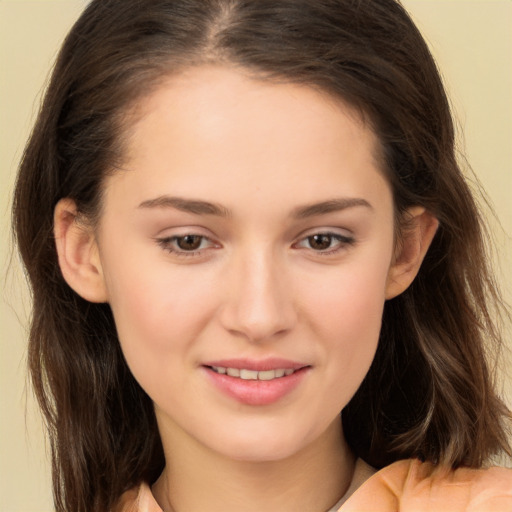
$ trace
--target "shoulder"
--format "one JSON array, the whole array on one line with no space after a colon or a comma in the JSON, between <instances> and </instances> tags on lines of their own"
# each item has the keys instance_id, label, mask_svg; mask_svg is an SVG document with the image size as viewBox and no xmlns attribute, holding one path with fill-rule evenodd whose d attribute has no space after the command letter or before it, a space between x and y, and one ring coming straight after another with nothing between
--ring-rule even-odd
<instances>
[{"instance_id":1,"label":"shoulder","mask_svg":"<svg viewBox=\"0 0 512 512\"><path fill-rule=\"evenodd\" d=\"M456 470L451 470L415 460L398 462L396 468L390 466L388 471L384 471L384 478L393 478L393 473L401 486L400 505L400 510L435 511L445 510L452 512L499 512L512 511L512 470L504 468L495 467L486 469L477 469L460 468Z\"/></svg>"},{"instance_id":2,"label":"shoulder","mask_svg":"<svg viewBox=\"0 0 512 512\"><path fill-rule=\"evenodd\" d=\"M415 460L403 460L395 463L379 471L361 486L339 511L342 512L361 512L368 509L377 512L399 511L405 512L512 512L512 470L504 468L474 469L463 468L452 470Z\"/></svg>"},{"instance_id":3,"label":"shoulder","mask_svg":"<svg viewBox=\"0 0 512 512\"><path fill-rule=\"evenodd\" d=\"M123 494L116 505L112 510L112 512L163 512L155 500L148 484L143 482L138 487L131 489Z\"/></svg>"}]
</instances>

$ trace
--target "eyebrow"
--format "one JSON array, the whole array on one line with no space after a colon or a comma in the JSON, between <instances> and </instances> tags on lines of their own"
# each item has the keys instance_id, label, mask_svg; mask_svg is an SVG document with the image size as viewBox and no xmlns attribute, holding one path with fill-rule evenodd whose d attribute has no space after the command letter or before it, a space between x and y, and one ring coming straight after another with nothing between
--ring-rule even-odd
<instances>
[{"instance_id":1,"label":"eyebrow","mask_svg":"<svg viewBox=\"0 0 512 512\"><path fill-rule=\"evenodd\" d=\"M163 195L156 198L144 201L140 203L139 208L173 208L188 213L199 215L212 215L224 217L229 217L231 214L230 210L220 205L214 203L203 201Z\"/></svg>"},{"instance_id":2,"label":"eyebrow","mask_svg":"<svg viewBox=\"0 0 512 512\"><path fill-rule=\"evenodd\" d=\"M232 215L230 210L221 205L205 201L164 195L140 203L139 208L147 209L156 208L173 208L183 212L198 215L211 215L223 217L229 217ZM365 207L370 209L374 209L369 202L361 198L335 198L323 202L297 207L292 212L292 217L298 219L303 219L328 214L334 212L356 207Z\"/></svg>"},{"instance_id":3,"label":"eyebrow","mask_svg":"<svg viewBox=\"0 0 512 512\"><path fill-rule=\"evenodd\" d=\"M297 219L301 219L328 214L334 212L356 207L365 207L373 210L373 208L369 202L361 198L335 198L326 201L296 208L291 215Z\"/></svg>"}]
</instances>

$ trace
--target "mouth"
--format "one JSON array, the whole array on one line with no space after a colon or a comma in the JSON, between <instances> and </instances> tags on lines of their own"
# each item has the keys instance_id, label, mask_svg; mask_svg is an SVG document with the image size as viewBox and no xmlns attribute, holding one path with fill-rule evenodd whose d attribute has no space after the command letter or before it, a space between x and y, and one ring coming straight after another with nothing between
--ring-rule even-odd
<instances>
[{"instance_id":1,"label":"mouth","mask_svg":"<svg viewBox=\"0 0 512 512\"><path fill-rule=\"evenodd\" d=\"M208 368L219 374L228 376L244 380L250 380L269 381L289 376L296 372L298 370L291 368L283 368L266 370L260 371L243 368L237 368L217 366L208 366Z\"/></svg>"},{"instance_id":2,"label":"mouth","mask_svg":"<svg viewBox=\"0 0 512 512\"><path fill-rule=\"evenodd\" d=\"M210 382L224 395L240 403L252 406L261 406L276 403L288 395L292 394L297 389L310 373L312 366L298 363L283 359L269 359L261 361L242 359L231 360L213 361L203 365Z\"/></svg>"}]
</instances>

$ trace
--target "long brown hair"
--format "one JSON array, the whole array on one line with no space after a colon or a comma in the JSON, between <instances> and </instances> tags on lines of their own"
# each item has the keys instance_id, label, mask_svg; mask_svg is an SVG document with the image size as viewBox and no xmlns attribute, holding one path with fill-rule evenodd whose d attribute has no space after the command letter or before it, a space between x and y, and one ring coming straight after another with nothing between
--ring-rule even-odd
<instances>
[{"instance_id":1,"label":"long brown hair","mask_svg":"<svg viewBox=\"0 0 512 512\"><path fill-rule=\"evenodd\" d=\"M342 413L345 435L354 452L377 468L404 457L417 457L437 463L478 467L499 450L511 451L505 434L509 413L494 391L488 353L500 345L500 336L490 317L501 305L486 258L483 222L455 158L453 121L438 71L423 39L402 6L394 0L93 0L70 32L59 55L39 116L23 157L14 198L13 216L16 236L32 288L34 307L30 334L29 361L33 384L48 425L52 451L55 502L58 512L106 512L124 491L142 480L153 481L163 469L164 459L151 401L131 375L121 352L109 304L90 304L71 290L60 274L52 232L54 206L63 196L74 199L82 213L93 220L100 210L102 182L106 174L114 171L122 153L126 114L141 96L149 94L164 76L207 62L241 66L265 80L288 81L317 87L353 105L368 119L380 139L382 166L393 189L398 226L405 208L422 204L440 220L440 227L415 282L405 293L386 303L380 340L375 360L361 387Z\"/></svg>"}]
</instances>

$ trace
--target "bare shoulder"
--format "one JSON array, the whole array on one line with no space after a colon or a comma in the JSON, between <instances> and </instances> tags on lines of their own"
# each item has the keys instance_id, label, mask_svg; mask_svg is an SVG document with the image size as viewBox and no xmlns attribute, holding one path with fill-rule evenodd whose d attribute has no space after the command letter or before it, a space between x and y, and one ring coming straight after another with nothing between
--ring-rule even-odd
<instances>
[{"instance_id":1,"label":"bare shoulder","mask_svg":"<svg viewBox=\"0 0 512 512\"><path fill-rule=\"evenodd\" d=\"M361 512L368 510L379 512L389 512L398 510L402 512L512 512L512 469L493 467L486 469L477 469L461 468L453 470L414 460L402 460L382 469L361 486L339 511L342 512Z\"/></svg>"}]
</instances>

